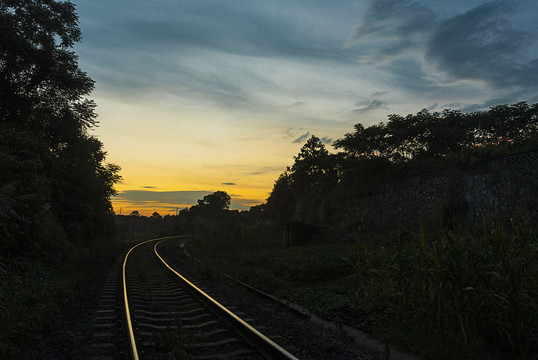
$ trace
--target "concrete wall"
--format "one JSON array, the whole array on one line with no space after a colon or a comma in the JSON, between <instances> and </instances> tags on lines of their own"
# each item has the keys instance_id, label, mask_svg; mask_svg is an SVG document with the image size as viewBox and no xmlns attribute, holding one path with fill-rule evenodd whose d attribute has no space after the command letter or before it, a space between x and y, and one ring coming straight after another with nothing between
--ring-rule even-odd
<instances>
[{"instance_id":1,"label":"concrete wall","mask_svg":"<svg viewBox=\"0 0 538 360\"><path fill-rule=\"evenodd\" d=\"M446 221L456 219L459 223L474 224L481 221L484 215L492 215L507 218L524 214L531 218L536 218L538 205L538 151L532 151L490 160L481 161L468 165L460 166L422 175L402 179L380 185L368 194L349 200L344 208L343 218L352 220L360 226L365 228L420 224L421 220L435 218Z\"/></svg>"}]
</instances>

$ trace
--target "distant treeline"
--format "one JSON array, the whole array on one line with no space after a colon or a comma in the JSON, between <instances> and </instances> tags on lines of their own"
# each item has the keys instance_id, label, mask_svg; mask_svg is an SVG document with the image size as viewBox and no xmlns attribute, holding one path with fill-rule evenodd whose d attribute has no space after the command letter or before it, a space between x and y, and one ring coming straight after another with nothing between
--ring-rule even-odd
<instances>
[{"instance_id":1,"label":"distant treeline","mask_svg":"<svg viewBox=\"0 0 538 360\"><path fill-rule=\"evenodd\" d=\"M105 163L103 144L88 132L97 125L94 101L85 98L92 92L94 82L78 66L77 57L72 50L74 44L82 39L74 6L71 2L43 1L13 1L0 4L0 239L0 261L25 253L48 254L50 258L61 257L70 244L91 242L109 235L114 229L110 197L116 193L113 186L119 179L119 166Z\"/></svg>"},{"instance_id":2,"label":"distant treeline","mask_svg":"<svg viewBox=\"0 0 538 360\"><path fill-rule=\"evenodd\" d=\"M216 223L223 224L227 224L233 227L237 220L246 220L250 218L250 212L240 212L237 210L228 210L232 198L224 191L216 191L205 196L198 200L197 204L186 208L182 210L176 215L169 215L161 216L158 212L154 212L151 217L141 216L139 212L135 210L129 215L116 215L116 224L119 238L130 241L145 238L158 237L162 237L185 234L200 234L206 231L210 227L214 227Z\"/></svg>"},{"instance_id":3,"label":"distant treeline","mask_svg":"<svg viewBox=\"0 0 538 360\"><path fill-rule=\"evenodd\" d=\"M423 110L414 115L390 115L387 122L366 127L357 123L353 132L334 142L334 147L341 151L331 155L317 136L312 136L294 158L295 162L277 179L266 204L250 209L266 217L285 219L301 217L317 208L320 203L331 209L337 209L342 198L351 196L375 184L444 167L505 155L538 147L538 104L528 105L525 101L511 105L500 105L492 107L487 111L465 113L455 110L445 110L440 113Z\"/></svg>"},{"instance_id":4,"label":"distant treeline","mask_svg":"<svg viewBox=\"0 0 538 360\"><path fill-rule=\"evenodd\" d=\"M511 105L497 105L486 111L465 113L455 110L446 110L440 113L423 110L414 115L389 115L386 123L382 122L365 128L362 124L356 124L352 133L345 134L343 138L335 141L333 145L340 152L330 153L318 137L312 136L303 146L291 165L278 178L265 204L252 207L249 212L227 211L231 197L221 190L199 199L198 204L182 210L177 218L183 229L189 228L186 221L198 218L258 220L263 219L297 220L306 221L317 218L316 212L321 208L332 217L338 216L343 200L362 193L380 183L444 168L538 148L538 104L528 105L525 101ZM154 214L153 218L159 218L159 214Z\"/></svg>"}]
</instances>

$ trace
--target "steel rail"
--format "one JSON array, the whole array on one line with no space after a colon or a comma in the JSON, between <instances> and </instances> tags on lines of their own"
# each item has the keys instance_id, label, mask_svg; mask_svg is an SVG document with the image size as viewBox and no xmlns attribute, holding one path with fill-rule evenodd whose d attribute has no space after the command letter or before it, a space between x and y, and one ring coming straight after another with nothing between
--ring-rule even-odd
<instances>
[{"instance_id":1,"label":"steel rail","mask_svg":"<svg viewBox=\"0 0 538 360\"><path fill-rule=\"evenodd\" d=\"M173 237L168 237L152 239L144 241L134 246L129 250L125 256L123 264L122 273L123 281L123 293L125 312L126 321L129 338L129 347L131 354L133 360L139 360L138 352L131 319L128 300L127 291L126 270L126 266L128 257L132 251L136 248L149 242L170 239L174 238L187 237L185 236L171 236Z\"/></svg>"},{"instance_id":2,"label":"steel rail","mask_svg":"<svg viewBox=\"0 0 538 360\"><path fill-rule=\"evenodd\" d=\"M243 331L248 334L249 338L255 341L258 345L262 345L267 352L273 357L277 359L294 360L299 360L297 358L284 349L250 325L196 286L171 267L160 255L157 250L158 245L167 239L163 239L154 245L154 253L167 268L198 294L204 298L220 313L230 320Z\"/></svg>"}]
</instances>

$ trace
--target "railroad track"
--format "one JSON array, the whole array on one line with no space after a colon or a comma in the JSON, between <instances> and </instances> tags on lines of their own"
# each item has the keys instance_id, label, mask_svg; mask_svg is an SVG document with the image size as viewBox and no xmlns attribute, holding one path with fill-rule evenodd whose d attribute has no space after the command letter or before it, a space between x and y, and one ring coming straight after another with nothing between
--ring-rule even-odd
<instances>
[{"instance_id":1,"label":"railroad track","mask_svg":"<svg viewBox=\"0 0 538 360\"><path fill-rule=\"evenodd\" d=\"M200 289L167 264L159 252L159 245L168 238L150 240L137 245L126 254L123 264L122 279L123 305L129 351L132 359L146 359L161 358L166 355L176 358L211 359L296 359L293 355L262 334Z\"/></svg>"}]
</instances>

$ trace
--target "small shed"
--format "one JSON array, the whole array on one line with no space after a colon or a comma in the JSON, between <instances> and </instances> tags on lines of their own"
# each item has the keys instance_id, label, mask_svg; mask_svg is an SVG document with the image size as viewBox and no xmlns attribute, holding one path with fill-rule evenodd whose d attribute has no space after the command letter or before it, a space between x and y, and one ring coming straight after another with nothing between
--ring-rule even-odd
<instances>
[{"instance_id":1,"label":"small shed","mask_svg":"<svg viewBox=\"0 0 538 360\"><path fill-rule=\"evenodd\" d=\"M283 220L278 222L281 226L283 245L284 248L309 242L312 237L312 235L316 232L316 228L312 225L305 223L293 220Z\"/></svg>"}]
</instances>

